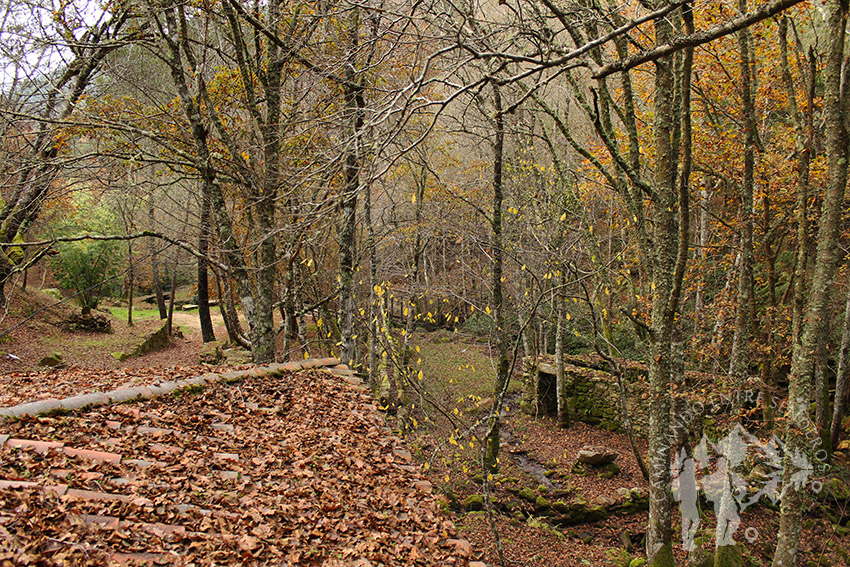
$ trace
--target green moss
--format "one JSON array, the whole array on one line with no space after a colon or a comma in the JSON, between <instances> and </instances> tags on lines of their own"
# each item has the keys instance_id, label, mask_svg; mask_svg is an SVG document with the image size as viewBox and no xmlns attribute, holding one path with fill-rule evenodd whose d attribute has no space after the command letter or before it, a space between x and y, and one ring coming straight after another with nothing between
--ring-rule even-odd
<instances>
[{"instance_id":1,"label":"green moss","mask_svg":"<svg viewBox=\"0 0 850 567\"><path fill-rule=\"evenodd\" d=\"M714 558L714 567L745 567L746 564L736 544L717 547Z\"/></svg>"},{"instance_id":2,"label":"green moss","mask_svg":"<svg viewBox=\"0 0 850 567\"><path fill-rule=\"evenodd\" d=\"M194 384L173 391L172 394L175 397L179 397L183 395L196 395L201 393L205 390L205 386L198 384Z\"/></svg>"},{"instance_id":3,"label":"green moss","mask_svg":"<svg viewBox=\"0 0 850 567\"><path fill-rule=\"evenodd\" d=\"M671 542L667 542L661 547L651 563L651 567L675 567L675 561L673 555Z\"/></svg>"},{"instance_id":4,"label":"green moss","mask_svg":"<svg viewBox=\"0 0 850 567\"><path fill-rule=\"evenodd\" d=\"M625 549L619 548L610 549L605 552L609 562L618 567L628 567L631 561L631 556Z\"/></svg>"},{"instance_id":5,"label":"green moss","mask_svg":"<svg viewBox=\"0 0 850 567\"><path fill-rule=\"evenodd\" d=\"M461 510L461 505L458 497L454 491L450 489L445 489L444 493L448 500L448 505L451 510L456 511Z\"/></svg>"},{"instance_id":6,"label":"green moss","mask_svg":"<svg viewBox=\"0 0 850 567\"><path fill-rule=\"evenodd\" d=\"M537 496L531 489L526 487L520 490L516 493L518 497L531 503L535 503Z\"/></svg>"},{"instance_id":7,"label":"green moss","mask_svg":"<svg viewBox=\"0 0 850 567\"><path fill-rule=\"evenodd\" d=\"M465 499L463 503L463 508L468 511L480 511L484 509L484 499L483 495L477 494L472 494Z\"/></svg>"},{"instance_id":8,"label":"green moss","mask_svg":"<svg viewBox=\"0 0 850 567\"><path fill-rule=\"evenodd\" d=\"M610 479L617 475L619 475L621 471L621 467L616 463L612 462L605 465L600 468L601 471L600 476L601 478Z\"/></svg>"},{"instance_id":9,"label":"green moss","mask_svg":"<svg viewBox=\"0 0 850 567\"><path fill-rule=\"evenodd\" d=\"M572 465L570 470L573 474L582 475L587 475L589 471L588 470L588 466L583 463L577 461Z\"/></svg>"},{"instance_id":10,"label":"green moss","mask_svg":"<svg viewBox=\"0 0 850 567\"><path fill-rule=\"evenodd\" d=\"M550 510L552 508L552 504L545 498L541 496L537 496L534 502L536 512L537 511L542 512Z\"/></svg>"}]
</instances>

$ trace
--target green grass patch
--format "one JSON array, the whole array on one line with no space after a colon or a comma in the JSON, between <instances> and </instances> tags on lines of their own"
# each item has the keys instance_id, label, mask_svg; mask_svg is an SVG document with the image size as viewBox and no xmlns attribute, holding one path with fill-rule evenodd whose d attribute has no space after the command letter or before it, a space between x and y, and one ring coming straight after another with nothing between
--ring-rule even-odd
<instances>
[{"instance_id":1,"label":"green grass patch","mask_svg":"<svg viewBox=\"0 0 850 567\"><path fill-rule=\"evenodd\" d=\"M172 396L176 398L181 397L185 395L188 396L197 395L205 391L205 386L198 384L194 384L185 387L177 389L172 392Z\"/></svg>"},{"instance_id":2,"label":"green grass patch","mask_svg":"<svg viewBox=\"0 0 850 567\"><path fill-rule=\"evenodd\" d=\"M159 313L158 308L147 309L145 308L133 308L133 319L159 318ZM128 315L128 307L109 307L108 309L115 319L126 322Z\"/></svg>"},{"instance_id":3,"label":"green grass patch","mask_svg":"<svg viewBox=\"0 0 850 567\"><path fill-rule=\"evenodd\" d=\"M496 372L494 362L490 358L487 345L460 334L443 331L429 333L416 333L413 338L413 344L418 345L417 364L432 392L443 392L456 404L462 399L473 403L492 398ZM518 391L521 384L512 382L508 392Z\"/></svg>"}]
</instances>

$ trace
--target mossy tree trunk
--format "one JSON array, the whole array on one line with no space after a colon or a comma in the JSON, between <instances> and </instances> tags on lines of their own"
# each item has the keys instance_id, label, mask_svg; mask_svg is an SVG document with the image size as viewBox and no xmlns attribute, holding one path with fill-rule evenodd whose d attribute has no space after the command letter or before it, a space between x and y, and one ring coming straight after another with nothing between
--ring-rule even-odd
<instances>
[{"instance_id":1,"label":"mossy tree trunk","mask_svg":"<svg viewBox=\"0 0 850 567\"><path fill-rule=\"evenodd\" d=\"M844 39L848 14L847 0L828 0L825 5L827 13L826 36L828 40L827 55L824 70L824 98L823 109L826 139L827 181L818 228L815 262L802 319L798 324L802 331L798 348L794 348L789 385L783 478L783 495L781 503L780 525L772 567L794 567L796 558L803 516L802 488L792 482L792 476L800 470L800 464L791 457L801 454L807 455L807 438L818 438L809 415L809 405L817 345L825 340L826 314L838 259L838 244L847 178L848 156L846 122L848 89L842 87L842 71L845 55Z\"/></svg>"},{"instance_id":2,"label":"mossy tree trunk","mask_svg":"<svg viewBox=\"0 0 850 567\"><path fill-rule=\"evenodd\" d=\"M558 425L562 428L568 428L571 424L568 402L566 394L564 352L564 337L566 322L566 297L565 293L566 277L562 269L558 278L558 286L556 295L557 311L557 324L555 350L556 374L557 408Z\"/></svg>"},{"instance_id":3,"label":"mossy tree trunk","mask_svg":"<svg viewBox=\"0 0 850 567\"><path fill-rule=\"evenodd\" d=\"M343 364L351 365L356 359L354 316L356 305L354 282L357 232L356 227L356 210L361 181L361 138L363 133L365 100L363 87L356 72L353 59L358 51L358 39L360 31L360 19L359 10L353 9L349 15L348 28L350 37L349 60L345 67L345 80L342 86L345 117L348 123L348 139L345 143L343 159L343 186L340 202L341 215L338 227L339 256L338 315L338 325L341 337L341 347L340 359Z\"/></svg>"},{"instance_id":4,"label":"mossy tree trunk","mask_svg":"<svg viewBox=\"0 0 850 567\"><path fill-rule=\"evenodd\" d=\"M842 422L847 405L848 383L848 364L850 364L850 332L850 289L848 289L846 300L838 367L836 381L836 385L828 450L832 452L837 448Z\"/></svg>"},{"instance_id":5,"label":"mossy tree trunk","mask_svg":"<svg viewBox=\"0 0 850 567\"><path fill-rule=\"evenodd\" d=\"M495 115L495 126L493 152L493 195L491 223L491 251L493 275L492 282L492 310L497 351L496 376L494 387L494 403L490 415L485 446L484 465L487 470L495 472L498 468L498 459L500 444L500 417L499 413L509 378L508 341L503 301L503 235L502 231L503 211L503 195L504 118L500 88L496 83L491 83L494 97Z\"/></svg>"},{"instance_id":6,"label":"mossy tree trunk","mask_svg":"<svg viewBox=\"0 0 850 567\"><path fill-rule=\"evenodd\" d=\"M651 567L670 567L674 564L672 545L671 441L669 434L671 426L671 367L673 327L675 323L681 274L679 261L684 261L679 252L680 233L675 212L687 203L680 202L677 184L678 149L675 142L679 135L676 128L674 58L666 56L655 60L654 141L656 154L655 175L653 186L653 244L650 251L652 302L650 330L651 334L649 374L650 418L648 441L649 497L649 517L646 544L648 562ZM663 44L670 40L673 34L671 22L665 17L654 21L657 44Z\"/></svg>"}]
</instances>

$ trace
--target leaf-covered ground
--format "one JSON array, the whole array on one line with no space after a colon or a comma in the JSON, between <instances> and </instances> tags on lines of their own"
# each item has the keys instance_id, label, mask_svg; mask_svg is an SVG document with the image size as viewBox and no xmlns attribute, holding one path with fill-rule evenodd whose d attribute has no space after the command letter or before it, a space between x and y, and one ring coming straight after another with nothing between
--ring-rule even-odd
<instances>
[{"instance_id":1,"label":"leaf-covered ground","mask_svg":"<svg viewBox=\"0 0 850 567\"><path fill-rule=\"evenodd\" d=\"M622 508L627 492L645 494L648 487L625 435L578 422L563 430L550 418L534 418L520 412L517 395L509 395L503 423L500 473L494 476L491 496L505 560L508 566L538 567L625 566L645 558L646 505ZM450 509L462 538L468 539L487 565L498 565L495 537L484 512L477 511L483 493L480 460L482 425L491 403L492 373L488 345L475 342L474 338L442 333L416 333L414 340L422 354L423 383L431 398L415 397L417 409L397 419L398 427L406 432L405 440L419 458L429 465L428 476ZM801 565L850 565L850 470L846 457L836 458L836 468L818 472L813 479L823 489L807 491L800 549ZM741 516L741 524L736 535L749 566L769 565L775 548L779 510L764 503L748 508ZM591 471L586 475L572 470L578 451L587 445L604 447L617 453L620 472L610 478ZM560 500L568 506L585 503L587 507L603 507L611 511L607 517L564 525L546 506ZM703 503L700 535L706 550L713 550L715 522L711 503ZM687 553L681 544L679 512L676 508L674 523L675 552L678 565L687 565ZM516 373L510 392L517 392L521 377ZM637 439L638 449L645 452L645 441ZM433 399L441 405L441 411L434 410Z\"/></svg>"},{"instance_id":2,"label":"leaf-covered ground","mask_svg":"<svg viewBox=\"0 0 850 567\"><path fill-rule=\"evenodd\" d=\"M121 454L120 464L88 460L54 448L41 453L29 448L0 447L0 473L6 481L21 480L37 483L37 487L0 489L0 562L22 565L101 565L114 561L141 560L151 563L210 565L467 565L469 552L464 542L453 541L454 527L441 513L433 495L397 439L390 436L367 395L326 372L312 371L272 378L250 378L236 384L211 386L203 391L102 408L88 412L26 420L2 426L2 432L15 438L63 441L66 447ZM102 501L72 497L71 488L124 496L122 500ZM58 484L70 487L64 496L38 488Z\"/></svg>"}]
</instances>

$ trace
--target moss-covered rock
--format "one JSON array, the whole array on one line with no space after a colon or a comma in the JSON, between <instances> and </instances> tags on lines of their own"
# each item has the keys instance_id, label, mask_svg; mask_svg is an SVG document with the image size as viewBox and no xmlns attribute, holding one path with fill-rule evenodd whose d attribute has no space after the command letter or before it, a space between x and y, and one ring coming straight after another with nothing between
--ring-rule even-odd
<instances>
[{"instance_id":1,"label":"moss-covered rock","mask_svg":"<svg viewBox=\"0 0 850 567\"><path fill-rule=\"evenodd\" d=\"M467 511L480 511L484 509L484 499L483 495L477 494L473 494L464 499L463 508Z\"/></svg>"},{"instance_id":2,"label":"moss-covered rock","mask_svg":"<svg viewBox=\"0 0 850 567\"><path fill-rule=\"evenodd\" d=\"M531 503L535 503L537 495L532 489L526 487L519 490L516 494L518 497Z\"/></svg>"},{"instance_id":3,"label":"moss-covered rock","mask_svg":"<svg viewBox=\"0 0 850 567\"><path fill-rule=\"evenodd\" d=\"M572 465L570 470L573 474L585 476L590 473L590 467L583 463L577 461Z\"/></svg>"},{"instance_id":4,"label":"moss-covered rock","mask_svg":"<svg viewBox=\"0 0 850 567\"><path fill-rule=\"evenodd\" d=\"M601 506L596 505L590 506L585 502L581 501L568 504L559 501L551 505L555 513L551 518L552 523L559 526L569 526L596 522L609 517L609 512Z\"/></svg>"},{"instance_id":5,"label":"moss-covered rock","mask_svg":"<svg viewBox=\"0 0 850 567\"><path fill-rule=\"evenodd\" d=\"M552 506L551 502L545 498L541 496L537 496L534 502L535 510L539 513L545 513L551 510Z\"/></svg>"},{"instance_id":6,"label":"moss-covered rock","mask_svg":"<svg viewBox=\"0 0 850 567\"><path fill-rule=\"evenodd\" d=\"M54 352L46 356L41 359L38 364L39 366L54 367L58 366L63 364L63 354L60 352Z\"/></svg>"},{"instance_id":7,"label":"moss-covered rock","mask_svg":"<svg viewBox=\"0 0 850 567\"><path fill-rule=\"evenodd\" d=\"M446 489L444 493L448 501L449 508L453 511L457 511L461 509L461 504L458 497L456 493L450 489Z\"/></svg>"},{"instance_id":8,"label":"moss-covered rock","mask_svg":"<svg viewBox=\"0 0 850 567\"><path fill-rule=\"evenodd\" d=\"M610 479L620 474L622 468L617 464L612 462L607 464L603 466L599 469L601 471L599 476L606 479Z\"/></svg>"}]
</instances>

